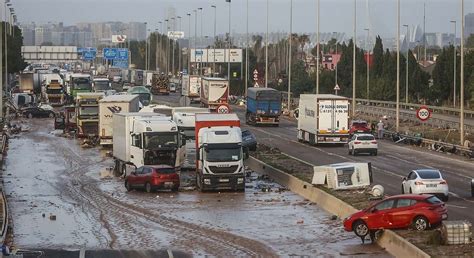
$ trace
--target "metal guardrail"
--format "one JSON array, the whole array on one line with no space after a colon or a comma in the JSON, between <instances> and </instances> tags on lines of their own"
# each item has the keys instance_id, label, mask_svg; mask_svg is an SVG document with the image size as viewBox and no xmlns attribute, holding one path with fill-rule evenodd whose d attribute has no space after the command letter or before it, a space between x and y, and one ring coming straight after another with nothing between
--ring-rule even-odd
<instances>
[{"instance_id":1,"label":"metal guardrail","mask_svg":"<svg viewBox=\"0 0 474 258\"><path fill-rule=\"evenodd\" d=\"M2 244L3 244L6 238L8 226L8 210L7 199L3 190L3 186L2 186L0 199L1 197L2 201L1 199L2 211L2 220L0 230L0 240ZM0 158L1 160L0 167L3 166L3 156L5 153L7 142L7 135L3 134L1 137L0 145Z\"/></svg>"},{"instance_id":2,"label":"metal guardrail","mask_svg":"<svg viewBox=\"0 0 474 258\"><path fill-rule=\"evenodd\" d=\"M395 143L399 143L408 144L419 146L424 146L434 151L449 153L465 156L470 158L474 158L474 148L469 148L464 146L447 143L429 139L424 138L411 135L407 135L398 133L391 131L385 131L384 136L392 139Z\"/></svg>"},{"instance_id":3,"label":"metal guardrail","mask_svg":"<svg viewBox=\"0 0 474 258\"><path fill-rule=\"evenodd\" d=\"M422 106L425 106L429 108L433 113L440 114L444 114L456 116L459 116L460 112L460 110L456 108L445 107L433 106L418 104L404 103L400 103L400 108L402 109L411 110L415 110ZM363 99L356 98L356 101L370 106L380 106L390 108L395 108L396 106L396 102L388 101L371 100ZM466 118L474 118L474 111L472 110L464 110L464 114Z\"/></svg>"}]
</instances>

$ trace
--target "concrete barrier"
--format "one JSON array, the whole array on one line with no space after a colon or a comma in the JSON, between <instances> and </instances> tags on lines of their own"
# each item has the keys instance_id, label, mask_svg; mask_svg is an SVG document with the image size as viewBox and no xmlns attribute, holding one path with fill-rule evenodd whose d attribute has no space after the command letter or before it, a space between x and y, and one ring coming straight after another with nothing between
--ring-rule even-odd
<instances>
[{"instance_id":1,"label":"concrete barrier","mask_svg":"<svg viewBox=\"0 0 474 258\"><path fill-rule=\"evenodd\" d=\"M293 176L277 168L271 166L253 157L249 157L245 164L251 169L260 174L268 176L276 182L312 202L316 203L322 208L328 212L342 218L344 218L358 211L357 209L332 195L316 187L311 184ZM420 257L430 257L429 255L394 232L390 230L385 230L377 240L377 244L387 250L392 255L396 257L411 257L415 258Z\"/></svg>"}]
</instances>

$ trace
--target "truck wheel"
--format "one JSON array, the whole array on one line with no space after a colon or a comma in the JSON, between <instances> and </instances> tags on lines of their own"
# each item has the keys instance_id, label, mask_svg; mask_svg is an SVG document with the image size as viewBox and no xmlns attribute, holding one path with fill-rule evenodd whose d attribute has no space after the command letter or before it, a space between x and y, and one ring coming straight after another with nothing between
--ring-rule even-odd
<instances>
[{"instance_id":1,"label":"truck wheel","mask_svg":"<svg viewBox=\"0 0 474 258\"><path fill-rule=\"evenodd\" d=\"M126 164L123 164L122 167L121 171L121 175L119 176L123 177L126 177Z\"/></svg>"},{"instance_id":2,"label":"truck wheel","mask_svg":"<svg viewBox=\"0 0 474 258\"><path fill-rule=\"evenodd\" d=\"M125 182L125 187L128 192L130 192L132 189L127 179Z\"/></svg>"}]
</instances>

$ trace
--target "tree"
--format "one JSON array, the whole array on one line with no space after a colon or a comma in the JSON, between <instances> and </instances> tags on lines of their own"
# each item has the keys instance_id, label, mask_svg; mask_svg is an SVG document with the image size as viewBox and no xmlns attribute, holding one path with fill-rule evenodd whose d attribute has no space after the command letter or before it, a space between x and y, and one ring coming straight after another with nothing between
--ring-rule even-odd
<instances>
[{"instance_id":1,"label":"tree","mask_svg":"<svg viewBox=\"0 0 474 258\"><path fill-rule=\"evenodd\" d=\"M378 37L377 35L375 44L373 50L373 54L374 58L373 65L371 71L371 75L372 75L376 78L382 76L383 70L383 63L384 59L383 58L384 52L383 47L382 40L379 35Z\"/></svg>"},{"instance_id":2,"label":"tree","mask_svg":"<svg viewBox=\"0 0 474 258\"><path fill-rule=\"evenodd\" d=\"M7 35L8 43L8 73L13 73L21 71L27 66L21 54L21 48L23 45L23 39L22 32L20 28L16 26L13 27L13 32L11 35ZM3 51L3 61L5 65L5 51ZM1 35L1 39L4 43L5 35ZM1 23L1 26L4 26L5 23Z\"/></svg>"}]
</instances>

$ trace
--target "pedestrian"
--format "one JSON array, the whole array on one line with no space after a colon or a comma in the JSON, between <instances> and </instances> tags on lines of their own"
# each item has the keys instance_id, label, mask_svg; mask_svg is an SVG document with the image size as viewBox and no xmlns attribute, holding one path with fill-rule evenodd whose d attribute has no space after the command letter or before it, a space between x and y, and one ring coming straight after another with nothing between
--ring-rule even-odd
<instances>
[{"instance_id":1,"label":"pedestrian","mask_svg":"<svg viewBox=\"0 0 474 258\"><path fill-rule=\"evenodd\" d=\"M381 119L380 121L379 119L379 123L377 124L378 138L378 139L382 139L383 138L384 130L384 124Z\"/></svg>"}]
</instances>

